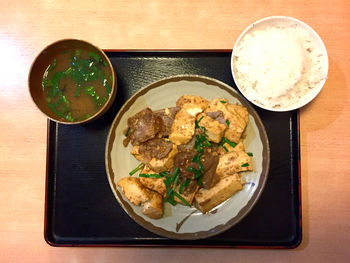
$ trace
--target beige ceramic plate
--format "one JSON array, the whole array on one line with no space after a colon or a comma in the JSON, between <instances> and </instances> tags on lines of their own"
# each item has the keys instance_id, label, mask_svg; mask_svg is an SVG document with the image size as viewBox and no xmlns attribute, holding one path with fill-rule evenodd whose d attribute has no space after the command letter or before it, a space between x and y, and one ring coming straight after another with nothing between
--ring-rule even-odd
<instances>
[{"instance_id":1,"label":"beige ceramic plate","mask_svg":"<svg viewBox=\"0 0 350 263\"><path fill-rule=\"evenodd\" d=\"M269 145L265 129L259 117L253 108L235 91L229 86L215 79L194 75L183 75L163 79L145 87L132 96L123 106L112 123L106 145L106 170L111 188L116 198L125 211L138 223L150 231L159 235L175 239L199 239L209 237L220 233L235 225L248 214L259 198L266 182L269 170L270 156ZM174 207L166 202L163 218L155 220L144 216L141 212L141 208L133 205L122 195L121 189L115 185L119 179L129 176L129 172L135 168L139 163L130 153L131 145L125 148L122 143L124 138L123 131L127 126L127 119L148 106L154 110L175 106L176 100L183 94L199 95L209 100L216 98L226 98L232 103L238 103L247 107L249 112L249 125L247 126L245 143L246 151L253 153L253 165L256 171L244 173L245 180L250 183L245 185L243 189L225 202L204 215L198 210L180 205Z\"/></svg>"}]
</instances>

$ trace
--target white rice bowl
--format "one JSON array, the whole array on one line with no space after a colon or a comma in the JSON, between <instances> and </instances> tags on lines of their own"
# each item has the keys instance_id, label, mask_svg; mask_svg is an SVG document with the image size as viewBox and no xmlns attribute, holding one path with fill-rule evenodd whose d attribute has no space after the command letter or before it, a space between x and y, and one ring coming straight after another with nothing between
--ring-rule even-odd
<instances>
[{"instance_id":1,"label":"white rice bowl","mask_svg":"<svg viewBox=\"0 0 350 263\"><path fill-rule=\"evenodd\" d=\"M316 97L322 88L327 78L328 70L328 58L326 49L322 41L315 31L303 22L293 18L281 16L275 16L262 19L252 24L242 32L234 46L231 59L231 68L234 80L241 93L250 101L254 104L262 108L273 111L287 111L296 109L302 107Z\"/></svg>"}]
</instances>

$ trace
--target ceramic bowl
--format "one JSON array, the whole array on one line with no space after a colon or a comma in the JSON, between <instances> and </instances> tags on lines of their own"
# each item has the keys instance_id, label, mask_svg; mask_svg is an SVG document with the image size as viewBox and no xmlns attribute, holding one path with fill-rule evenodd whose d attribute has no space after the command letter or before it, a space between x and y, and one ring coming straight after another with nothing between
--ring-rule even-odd
<instances>
[{"instance_id":1,"label":"ceramic bowl","mask_svg":"<svg viewBox=\"0 0 350 263\"><path fill-rule=\"evenodd\" d=\"M270 155L269 143L265 129L261 120L256 112L245 99L231 87L215 79L196 75L179 75L160 80L141 89L132 96L122 107L112 123L106 143L105 161L108 180L112 191L116 199L130 217L143 227L156 234L173 239L201 239L216 235L234 226L248 214L257 202L264 188L269 173ZM168 203L164 203L164 216L160 219L151 219L142 214L141 208L132 204L125 198L117 184L120 178L129 176L129 172L140 164L130 153L131 145L123 147L124 136L123 132L127 126L127 119L148 106L153 110L175 106L178 98L185 94L197 95L209 100L216 98L226 98L231 103L238 103L248 108L249 116L249 123L245 131L246 135L244 142L246 151L254 153L253 162L254 171L243 173L246 183L244 188L226 201L205 214L195 208L180 205L172 206Z\"/></svg>"},{"instance_id":2,"label":"ceramic bowl","mask_svg":"<svg viewBox=\"0 0 350 263\"><path fill-rule=\"evenodd\" d=\"M48 118L54 121L65 124L80 124L89 122L102 116L109 108L113 103L115 99L117 91L116 78L113 66L107 56L101 49L86 41L74 39L63 39L49 45L43 50L39 54L34 61L30 69L28 81L29 91L34 102L41 112ZM111 72L112 79L111 90L110 94L107 100L95 114L83 120L75 121L69 121L59 117L49 108L45 93L43 92L42 83L44 73L57 55L71 49L84 49L95 53L101 57L106 62Z\"/></svg>"},{"instance_id":3,"label":"ceramic bowl","mask_svg":"<svg viewBox=\"0 0 350 263\"><path fill-rule=\"evenodd\" d=\"M328 70L328 58L325 46L318 34L309 26L302 22L294 18L283 16L272 16L257 21L248 26L240 35L235 44L232 52L231 61L231 69L234 80L240 92L252 103L264 109L272 111L288 111L297 109L305 105L314 99L323 87L327 78ZM302 65L295 62L295 56L289 54L299 54L302 59ZM291 70L284 70L288 67L282 66L275 66L281 64L281 62L290 64ZM289 84L289 79L293 79L294 85ZM279 91L280 87L289 92L285 92ZM270 91L268 93L265 87L269 87ZM281 43L290 43L290 45L280 44ZM266 34L262 38L262 32ZM274 78L277 82L271 82ZM294 73L295 69L299 73ZM274 85L278 89L273 89ZM276 33L273 36L271 32ZM273 61L279 61L275 64ZM278 54L282 54L279 58Z\"/></svg>"}]
</instances>

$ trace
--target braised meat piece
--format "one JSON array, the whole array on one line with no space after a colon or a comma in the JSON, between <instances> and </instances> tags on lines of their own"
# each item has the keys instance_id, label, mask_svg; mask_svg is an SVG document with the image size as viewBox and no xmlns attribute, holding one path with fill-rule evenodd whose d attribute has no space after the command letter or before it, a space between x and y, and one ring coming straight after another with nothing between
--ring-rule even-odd
<instances>
[{"instance_id":1,"label":"braised meat piece","mask_svg":"<svg viewBox=\"0 0 350 263\"><path fill-rule=\"evenodd\" d=\"M195 135L200 134L197 132L195 132L195 134L189 142L185 144L179 145L178 146L178 150L181 151L193 151L195 145L196 137Z\"/></svg>"},{"instance_id":2,"label":"braised meat piece","mask_svg":"<svg viewBox=\"0 0 350 263\"><path fill-rule=\"evenodd\" d=\"M212 112L206 112L206 113L208 116L222 124L225 124L225 120L226 122L224 115L222 111L216 111Z\"/></svg>"},{"instance_id":3,"label":"braised meat piece","mask_svg":"<svg viewBox=\"0 0 350 263\"><path fill-rule=\"evenodd\" d=\"M216 154L211 152L205 151L202 156L200 160L203 166L202 177L202 188L208 189L215 185L219 181L220 177L216 174L216 170L219 160L219 156ZM189 166L199 171L199 167L198 163L192 161L193 157L198 153L195 151L183 151L176 154L174 162L174 166L179 168L181 176L184 178L188 178L194 181L195 177L195 173L190 171L189 170Z\"/></svg>"},{"instance_id":4,"label":"braised meat piece","mask_svg":"<svg viewBox=\"0 0 350 263\"><path fill-rule=\"evenodd\" d=\"M155 137L156 134L160 131L162 124L162 119L157 115L149 108L145 108L145 109L136 114L128 119L127 124L128 122L129 131L128 136L130 139L132 145L141 145L139 144Z\"/></svg>"},{"instance_id":5,"label":"braised meat piece","mask_svg":"<svg viewBox=\"0 0 350 263\"><path fill-rule=\"evenodd\" d=\"M202 187L206 189L209 189L215 185L220 179L220 178L216 173L216 169L219 162L219 156L216 154L209 152L205 152L202 157L201 161L204 167L204 170L202 178Z\"/></svg>"},{"instance_id":6,"label":"braised meat piece","mask_svg":"<svg viewBox=\"0 0 350 263\"><path fill-rule=\"evenodd\" d=\"M161 138L154 138L140 144L139 149L139 153L141 154L148 159L151 160L152 158L161 159L165 158L169 153L172 149L173 147L171 142Z\"/></svg>"},{"instance_id":7,"label":"braised meat piece","mask_svg":"<svg viewBox=\"0 0 350 263\"><path fill-rule=\"evenodd\" d=\"M192 180L196 179L195 178L195 174L192 172L188 171L189 166L190 167L192 167L195 169L199 169L199 167L197 163L192 162L192 158L197 154L197 152L193 150L191 151L182 151L178 153L175 157L174 162L174 167L178 167L180 171L181 176L183 176Z\"/></svg>"},{"instance_id":8,"label":"braised meat piece","mask_svg":"<svg viewBox=\"0 0 350 263\"><path fill-rule=\"evenodd\" d=\"M186 188L185 187L183 191L184 195L188 195L198 190L198 186L197 181L193 180L191 180L188 186ZM184 179L182 182L180 181L182 183L186 182L185 181Z\"/></svg>"},{"instance_id":9,"label":"braised meat piece","mask_svg":"<svg viewBox=\"0 0 350 263\"><path fill-rule=\"evenodd\" d=\"M161 137L165 137L170 135L171 131L171 129L176 113L181 109L178 107L173 107L164 109L158 110L153 112L162 119L162 124L159 133Z\"/></svg>"}]
</instances>

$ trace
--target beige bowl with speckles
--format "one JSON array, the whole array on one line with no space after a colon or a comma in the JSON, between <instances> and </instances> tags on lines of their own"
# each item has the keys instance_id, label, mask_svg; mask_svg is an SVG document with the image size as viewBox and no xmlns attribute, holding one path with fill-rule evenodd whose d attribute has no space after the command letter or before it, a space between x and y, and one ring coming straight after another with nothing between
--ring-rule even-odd
<instances>
[{"instance_id":1,"label":"beige bowl with speckles","mask_svg":"<svg viewBox=\"0 0 350 263\"><path fill-rule=\"evenodd\" d=\"M231 87L215 79L196 75L181 75L160 80L143 88L134 94L122 107L115 118L111 126L107 140L105 153L107 177L113 194L126 213L136 222L148 230L159 235L170 238L188 240L201 239L216 235L234 226L244 218L252 209L261 195L268 177L270 161L270 152L268 138L262 122L255 110ZM204 215L197 208L180 205L172 206L168 203L164 203L164 216L160 219L152 219L142 214L141 207L131 204L123 194L117 183L121 178L129 176L129 172L140 164L130 153L131 144L126 149L123 145L123 131L127 126L127 119L147 107L155 110L175 106L178 98L185 94L197 95L209 100L216 98L226 98L231 103L238 103L248 108L249 116L249 123L246 129L246 138L244 142L246 150L254 154L253 161L254 171L244 173L244 179L250 184L245 184L243 189Z\"/></svg>"}]
</instances>

